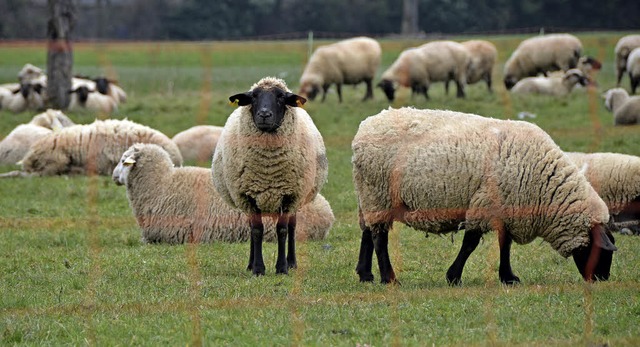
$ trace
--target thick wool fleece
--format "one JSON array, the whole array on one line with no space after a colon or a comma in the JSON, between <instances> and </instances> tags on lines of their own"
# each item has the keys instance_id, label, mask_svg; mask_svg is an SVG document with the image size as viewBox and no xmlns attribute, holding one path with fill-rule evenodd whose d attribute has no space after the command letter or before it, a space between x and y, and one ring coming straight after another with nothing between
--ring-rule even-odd
<instances>
[{"instance_id":1,"label":"thick wool fleece","mask_svg":"<svg viewBox=\"0 0 640 347\"><path fill-rule=\"evenodd\" d=\"M320 190L327 178L328 170L325 147L321 136L307 112L303 108L287 106L282 124L276 131L271 133L260 131L253 122L250 105L237 108L229 117L220 136L212 162L213 180L217 190L226 202L246 213L266 213L273 214L282 213L284 199L292 212L300 206L311 201ZM257 88L268 89L276 87L289 91L282 80L273 78L264 78L252 86L251 91ZM253 207L254 201L258 211Z\"/></svg>"},{"instance_id":2,"label":"thick wool fleece","mask_svg":"<svg viewBox=\"0 0 640 347\"><path fill-rule=\"evenodd\" d=\"M40 139L52 133L52 130L35 124L20 124L9 133L0 143L0 164L7 164L14 165L24 157L31 147L31 145Z\"/></svg>"},{"instance_id":3,"label":"thick wool fleece","mask_svg":"<svg viewBox=\"0 0 640 347\"><path fill-rule=\"evenodd\" d=\"M113 174L114 180L126 185L129 202L141 230L143 241L151 243L165 243L176 244L188 242L200 243L221 241L226 242L247 241L250 237L249 219L238 210L233 209L224 202L214 188L210 170L205 168L189 167L175 168L166 152L158 146L149 144L136 144L123 154L123 159L131 156L136 162L128 169L120 161ZM296 239L320 240L326 237L335 219L329 204L320 194L312 202L303 206L298 212ZM268 218L265 222L265 241L275 241L275 225Z\"/></svg>"},{"instance_id":4,"label":"thick wool fleece","mask_svg":"<svg viewBox=\"0 0 640 347\"><path fill-rule=\"evenodd\" d=\"M539 71L567 70L577 63L577 59L576 54L580 55L582 51L582 44L580 40L574 36L569 34L550 34L552 35L536 36L522 41L506 62L504 66L504 75L512 77L517 80L529 76L535 76Z\"/></svg>"},{"instance_id":5,"label":"thick wool fleece","mask_svg":"<svg viewBox=\"0 0 640 347\"><path fill-rule=\"evenodd\" d=\"M575 248L588 245L591 226L608 221L609 217L606 206L576 167L544 131L531 123L499 120L450 111L402 108L386 110L363 121L352 143L354 181L365 223L370 226L375 223L389 223L396 220L420 230L437 233L455 230L461 222L465 222L465 228L486 231L502 228L511 235L516 243L525 244L540 236L563 256L568 257Z\"/></svg>"}]
</instances>

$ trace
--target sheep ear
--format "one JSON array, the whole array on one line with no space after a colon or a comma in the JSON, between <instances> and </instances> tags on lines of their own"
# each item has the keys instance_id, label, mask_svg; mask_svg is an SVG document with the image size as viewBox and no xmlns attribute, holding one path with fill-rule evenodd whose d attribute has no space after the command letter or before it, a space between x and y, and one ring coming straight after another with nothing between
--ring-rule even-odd
<instances>
[{"instance_id":1,"label":"sheep ear","mask_svg":"<svg viewBox=\"0 0 640 347\"><path fill-rule=\"evenodd\" d=\"M296 107L300 107L305 104L307 100L305 98L295 94L289 92L285 94L285 101L288 106Z\"/></svg>"},{"instance_id":2,"label":"sheep ear","mask_svg":"<svg viewBox=\"0 0 640 347\"><path fill-rule=\"evenodd\" d=\"M229 99L231 103L239 106L243 106L250 105L253 99L252 93L250 92L244 92L246 93L242 93L231 96Z\"/></svg>"},{"instance_id":3,"label":"sheep ear","mask_svg":"<svg viewBox=\"0 0 640 347\"><path fill-rule=\"evenodd\" d=\"M77 91L77 89L71 89L73 90L69 90L68 93L69 94L76 93Z\"/></svg>"},{"instance_id":4,"label":"sheep ear","mask_svg":"<svg viewBox=\"0 0 640 347\"><path fill-rule=\"evenodd\" d=\"M605 250L610 251L617 251L617 247L614 245L615 239L614 241L612 234L611 236L607 235L602 227L600 227L595 231L594 240L595 245Z\"/></svg>"},{"instance_id":5,"label":"sheep ear","mask_svg":"<svg viewBox=\"0 0 640 347\"><path fill-rule=\"evenodd\" d=\"M136 163L135 159L131 158L133 157L129 157L125 159L123 163L124 166L131 166Z\"/></svg>"}]
</instances>

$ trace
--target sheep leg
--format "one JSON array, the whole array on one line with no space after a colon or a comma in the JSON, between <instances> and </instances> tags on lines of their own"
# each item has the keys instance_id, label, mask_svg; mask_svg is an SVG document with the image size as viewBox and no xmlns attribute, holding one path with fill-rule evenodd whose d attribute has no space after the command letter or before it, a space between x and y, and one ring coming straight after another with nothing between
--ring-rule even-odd
<instances>
[{"instance_id":1,"label":"sheep leg","mask_svg":"<svg viewBox=\"0 0 640 347\"><path fill-rule=\"evenodd\" d=\"M456 80L457 92L457 97L460 98L464 98L465 96L464 87L463 83L459 80Z\"/></svg>"},{"instance_id":2,"label":"sheep leg","mask_svg":"<svg viewBox=\"0 0 640 347\"><path fill-rule=\"evenodd\" d=\"M276 226L277 242L277 249L276 274L288 274L288 266L287 259L285 256L287 236L288 236L288 226L289 218L288 214L281 214L278 218Z\"/></svg>"},{"instance_id":3,"label":"sheep leg","mask_svg":"<svg viewBox=\"0 0 640 347\"><path fill-rule=\"evenodd\" d=\"M449 95L449 81L451 80L447 79L445 82L445 95Z\"/></svg>"},{"instance_id":4,"label":"sheep leg","mask_svg":"<svg viewBox=\"0 0 640 347\"><path fill-rule=\"evenodd\" d=\"M323 103L326 99L327 92L329 88L329 85L323 85L323 94L322 101Z\"/></svg>"},{"instance_id":5,"label":"sheep leg","mask_svg":"<svg viewBox=\"0 0 640 347\"><path fill-rule=\"evenodd\" d=\"M499 277L502 283L512 285L520 283L520 279L515 275L513 273L510 262L510 250L512 242L511 236L505 231L499 232L500 256Z\"/></svg>"},{"instance_id":6,"label":"sheep leg","mask_svg":"<svg viewBox=\"0 0 640 347\"><path fill-rule=\"evenodd\" d=\"M342 90L341 86L343 86L339 83L337 83L336 85L337 95L338 93L339 102L342 103Z\"/></svg>"},{"instance_id":7,"label":"sheep leg","mask_svg":"<svg viewBox=\"0 0 640 347\"><path fill-rule=\"evenodd\" d=\"M381 283L397 283L396 277L390 261L388 247L389 223L380 223L372 226L372 236L375 252L378 259L378 263L381 279Z\"/></svg>"},{"instance_id":8,"label":"sheep leg","mask_svg":"<svg viewBox=\"0 0 640 347\"><path fill-rule=\"evenodd\" d=\"M624 69L619 69L618 67L617 72L617 82L616 87L620 87L622 76L623 78Z\"/></svg>"},{"instance_id":9,"label":"sheep leg","mask_svg":"<svg viewBox=\"0 0 640 347\"><path fill-rule=\"evenodd\" d=\"M252 270L252 273L257 276L264 275L265 273L265 267L262 254L262 244L263 240L264 228L262 221L262 217L260 213L254 213L251 217L250 223L251 227L251 238L250 259L250 263L248 269Z\"/></svg>"},{"instance_id":10,"label":"sheep leg","mask_svg":"<svg viewBox=\"0 0 640 347\"><path fill-rule=\"evenodd\" d=\"M492 87L492 78L490 73L487 73L485 79L487 86L489 92L491 93L493 92Z\"/></svg>"},{"instance_id":11,"label":"sheep leg","mask_svg":"<svg viewBox=\"0 0 640 347\"><path fill-rule=\"evenodd\" d=\"M296 254L295 249L296 248L295 243L295 231L297 223L296 216L295 214L289 217L288 230L288 246L287 263L289 269L297 268Z\"/></svg>"},{"instance_id":12,"label":"sheep leg","mask_svg":"<svg viewBox=\"0 0 640 347\"><path fill-rule=\"evenodd\" d=\"M364 81L366 85L366 93L362 101L365 101L369 99L373 99L373 94L372 79L367 78Z\"/></svg>"},{"instance_id":13,"label":"sheep leg","mask_svg":"<svg viewBox=\"0 0 640 347\"><path fill-rule=\"evenodd\" d=\"M374 278L372 271L372 260L374 249L374 247L371 229L368 227L366 225L361 211L359 209L359 219L360 227L362 231L362 235L359 256L358 263L356 267L356 272L360 278L360 282L372 282Z\"/></svg>"},{"instance_id":14,"label":"sheep leg","mask_svg":"<svg viewBox=\"0 0 640 347\"><path fill-rule=\"evenodd\" d=\"M463 242L457 257L449 268L446 274L447 282L451 285L461 285L461 276L467 260L477 247L480 241L482 234L481 232L474 230L467 230L464 235Z\"/></svg>"}]
</instances>

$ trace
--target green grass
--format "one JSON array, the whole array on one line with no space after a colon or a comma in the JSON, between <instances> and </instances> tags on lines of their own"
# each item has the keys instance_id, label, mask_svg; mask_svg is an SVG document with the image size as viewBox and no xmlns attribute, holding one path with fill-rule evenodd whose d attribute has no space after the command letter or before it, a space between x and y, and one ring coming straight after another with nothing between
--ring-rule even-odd
<instances>
[{"instance_id":1,"label":"green grass","mask_svg":"<svg viewBox=\"0 0 640 347\"><path fill-rule=\"evenodd\" d=\"M541 241L513 248L513 267L524 283L515 287L503 287L497 279L498 251L496 235L487 235L467 264L462 287L447 287L445 273L460 247L461 235L425 238L423 234L396 223L390 242L392 260L402 285L360 284L355 273L360 237L351 172L351 141L361 120L389 106L379 89L373 102L360 103L364 88L343 87L345 102L339 105L333 92L325 103L311 102L305 106L322 133L328 149L330 175L323 191L338 218L326 241L299 243L299 268L287 276L275 276L275 244L265 245L266 276L256 278L246 271L248 244L221 244L173 246L140 244L140 233L128 205L124 188L115 186L107 177L58 177L0 180L0 345L319 345L582 345L601 344L634 346L640 344L640 238L619 235L610 282L585 285L571 259L564 259ZM306 57L306 42L163 43L81 43L74 46L74 71L83 74L105 74L117 78L130 96L117 115L157 128L170 136L196 124L223 124L232 110L226 99L267 75L282 76L295 91ZM614 85L613 46L622 33L590 33L581 35L587 52L604 62L597 91L577 92L561 100L548 97L510 97L501 85L501 66L522 36L490 37L500 50L500 62L495 72L495 94L487 94L484 84L469 86L465 100L445 95L441 83L430 88L431 101L411 97L408 90L401 90L393 106L413 105L419 108L444 108L512 120L520 110L538 115L531 121L544 128L565 151L611 151L640 155L640 127L612 127L612 115L605 110L599 94ZM46 66L45 43L4 43L0 43L0 82L11 82L25 62ZM0 111L0 137L9 133L16 125L28 121L34 113L12 114ZM403 48L418 44L414 41L383 41L383 71ZM77 123L91 122L96 116L89 113L68 113ZM15 169L5 165L0 171Z\"/></svg>"}]
</instances>

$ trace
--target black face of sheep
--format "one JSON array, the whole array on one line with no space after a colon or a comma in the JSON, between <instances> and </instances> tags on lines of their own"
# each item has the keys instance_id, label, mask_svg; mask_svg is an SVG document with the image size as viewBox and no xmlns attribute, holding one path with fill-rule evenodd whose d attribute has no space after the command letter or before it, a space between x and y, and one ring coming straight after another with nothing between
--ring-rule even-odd
<instances>
[{"instance_id":1,"label":"black face of sheep","mask_svg":"<svg viewBox=\"0 0 640 347\"><path fill-rule=\"evenodd\" d=\"M507 90L509 90L517 83L517 79L515 77L507 75L504 79L504 83Z\"/></svg>"},{"instance_id":2,"label":"black face of sheep","mask_svg":"<svg viewBox=\"0 0 640 347\"><path fill-rule=\"evenodd\" d=\"M583 247L578 249L573 252L573 256L575 263L584 279L587 281L609 280L613 252L618 249L614 246L615 240L612 234L608 231L605 232L603 226L597 226L592 229L591 237L591 241L588 247Z\"/></svg>"},{"instance_id":3,"label":"black face of sheep","mask_svg":"<svg viewBox=\"0 0 640 347\"><path fill-rule=\"evenodd\" d=\"M27 98L30 92L32 86L28 83L21 83L19 89L14 90L14 94L20 93L24 98Z\"/></svg>"},{"instance_id":4,"label":"black face of sheep","mask_svg":"<svg viewBox=\"0 0 640 347\"><path fill-rule=\"evenodd\" d=\"M383 80L379 82L377 86L381 88L387 97L390 102L394 100L394 95L395 91L394 89L393 82L389 80Z\"/></svg>"},{"instance_id":5,"label":"black face of sheep","mask_svg":"<svg viewBox=\"0 0 640 347\"><path fill-rule=\"evenodd\" d=\"M101 77L97 78L93 80L96 84L96 90L100 93L106 95L108 94L109 85L110 81L107 78Z\"/></svg>"},{"instance_id":6,"label":"black face of sheep","mask_svg":"<svg viewBox=\"0 0 640 347\"><path fill-rule=\"evenodd\" d=\"M239 106L244 106L251 105L251 112L254 123L259 130L265 132L275 132L283 122L286 109L286 106L295 107L303 105L306 101L306 99L290 92L287 92L277 87L266 89L257 88L251 91L234 95L228 99L232 102L237 102Z\"/></svg>"},{"instance_id":7,"label":"black face of sheep","mask_svg":"<svg viewBox=\"0 0 640 347\"><path fill-rule=\"evenodd\" d=\"M87 102L88 96L90 92L87 86L80 86L73 90L69 91L69 94L73 93L77 93L78 95L78 99L82 105L83 104Z\"/></svg>"}]
</instances>

